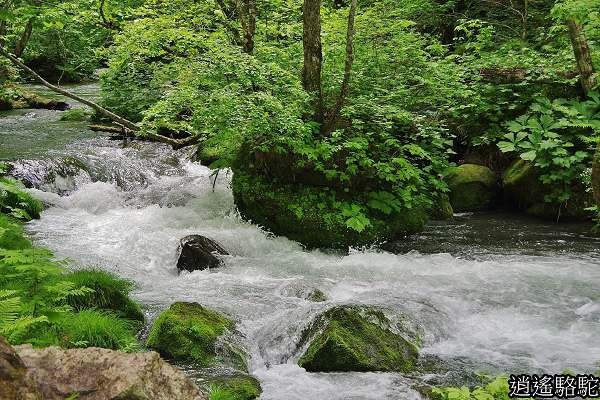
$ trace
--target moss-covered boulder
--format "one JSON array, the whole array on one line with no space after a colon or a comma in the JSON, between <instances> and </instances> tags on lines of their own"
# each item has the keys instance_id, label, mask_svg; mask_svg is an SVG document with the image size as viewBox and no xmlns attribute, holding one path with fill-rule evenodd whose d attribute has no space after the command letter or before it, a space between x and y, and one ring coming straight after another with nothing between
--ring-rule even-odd
<instances>
[{"instance_id":1,"label":"moss-covered boulder","mask_svg":"<svg viewBox=\"0 0 600 400\"><path fill-rule=\"evenodd\" d=\"M247 370L244 353L233 345L220 340L226 332L233 330L235 322L215 311L210 310L197 303L179 302L173 304L170 308L159 315L151 329L147 342L148 347L157 351L164 356L177 360L191 361L202 367L206 367L217 364L228 366L240 370Z\"/></svg>"},{"instance_id":2,"label":"moss-covered boulder","mask_svg":"<svg viewBox=\"0 0 600 400\"><path fill-rule=\"evenodd\" d=\"M237 375L214 377L216 378L211 378L204 382L202 386L206 388L209 396L209 400L253 400L258 398L262 392L260 382L255 378L246 374L235 374Z\"/></svg>"},{"instance_id":3,"label":"moss-covered boulder","mask_svg":"<svg viewBox=\"0 0 600 400\"><path fill-rule=\"evenodd\" d=\"M450 202L454 211L458 212L479 211L486 210L492 208L498 195L498 188L496 176L490 169L484 166L472 164L464 164L449 170L446 176L446 180L450 190Z\"/></svg>"},{"instance_id":4,"label":"moss-covered boulder","mask_svg":"<svg viewBox=\"0 0 600 400\"><path fill-rule=\"evenodd\" d=\"M429 209L428 214L431 220L447 220L452 218L454 211L452 206L448 195L442 193L434 202L433 206Z\"/></svg>"},{"instance_id":5,"label":"moss-covered boulder","mask_svg":"<svg viewBox=\"0 0 600 400\"><path fill-rule=\"evenodd\" d=\"M242 216L274 233L299 242L310 248L339 248L366 245L396 237L401 237L421 230L428 218L425 209L417 206L387 215L373 211L368 212L369 224L360 232L347 226L348 217L337 206L343 198L335 189L301 184L291 184L249 173L241 169L235 169L232 182L232 188L235 202Z\"/></svg>"},{"instance_id":6,"label":"moss-covered boulder","mask_svg":"<svg viewBox=\"0 0 600 400\"><path fill-rule=\"evenodd\" d=\"M418 348L419 340L418 335L411 332L404 326L392 325L391 321L379 310L372 308L352 306L340 306L329 310L320 315L313 324L304 334L305 338L312 337L310 344L297 363L308 371L315 372L357 371L361 372L372 371L394 371L409 372L414 370L418 357Z\"/></svg>"},{"instance_id":7,"label":"moss-covered boulder","mask_svg":"<svg viewBox=\"0 0 600 400\"><path fill-rule=\"evenodd\" d=\"M135 321L144 322L144 314L139 304L132 300L129 296L135 285L131 282L117 277L107 272L99 270L81 270L70 273L67 277L67 281L73 282L76 288L86 287L94 291L81 296L71 296L67 298L68 304L77 310L90 309L98 309L112 312L123 318Z\"/></svg>"},{"instance_id":8,"label":"moss-covered boulder","mask_svg":"<svg viewBox=\"0 0 600 400\"><path fill-rule=\"evenodd\" d=\"M546 197L552 192L552 186L543 184L539 179L540 173L531 162L519 159L512 163L505 171L502 177L503 191L505 200L509 205L536 217L552 220L562 219L573 220L585 220L591 218L590 211L585 209L593 205L593 198L583 185L571 187L572 195L568 202L561 204L546 201Z\"/></svg>"},{"instance_id":9,"label":"moss-covered boulder","mask_svg":"<svg viewBox=\"0 0 600 400\"><path fill-rule=\"evenodd\" d=\"M65 102L47 98L29 92L17 86L8 84L0 87L0 111L5 111L15 109L20 109L31 108L36 109L67 110L70 108L69 104Z\"/></svg>"}]
</instances>

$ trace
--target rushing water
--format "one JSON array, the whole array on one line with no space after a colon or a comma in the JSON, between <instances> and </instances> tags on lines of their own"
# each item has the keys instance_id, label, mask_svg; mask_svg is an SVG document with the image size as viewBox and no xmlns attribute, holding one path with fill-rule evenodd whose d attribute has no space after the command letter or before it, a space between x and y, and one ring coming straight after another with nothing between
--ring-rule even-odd
<instances>
[{"instance_id":1,"label":"rushing water","mask_svg":"<svg viewBox=\"0 0 600 400\"><path fill-rule=\"evenodd\" d=\"M31 191L50 205L40 219L27 225L36 242L53 250L60 257L72 259L74 266L97 266L133 280L139 285L135 297L147 306L150 318L176 300L195 301L235 317L251 357L250 372L261 380L264 399L288 400L299 399L408 399L421 397L413 388L420 383L469 379L474 372L558 372L568 369L578 372L592 372L600 369L600 241L585 236L585 229L576 225L559 227L502 214L462 215L450 222L431 224L422 235L386 246L387 251L375 249L353 250L348 255L306 250L283 237L273 237L256 226L241 220L236 212L229 186L231 176L222 172L215 180L208 168L189 160L189 150L174 152L164 145L136 142L124 144L92 135L83 124L64 124L64 137L49 144L37 144L36 138L48 131L62 131L54 113L33 111L37 129L14 121L15 113L0 118L0 141L4 157L7 143L21 143L22 149L8 149L19 158L15 172L36 187ZM295 364L300 354L297 345L299 334L317 313L338 304L363 304L383 306L391 313L405 313L425 332L422 358L444 366L436 373L413 377L390 373L307 373ZM179 239L195 232L217 240L231 253L222 268L178 274L175 266ZM319 304L302 298L315 287L326 293L328 300Z\"/></svg>"}]
</instances>

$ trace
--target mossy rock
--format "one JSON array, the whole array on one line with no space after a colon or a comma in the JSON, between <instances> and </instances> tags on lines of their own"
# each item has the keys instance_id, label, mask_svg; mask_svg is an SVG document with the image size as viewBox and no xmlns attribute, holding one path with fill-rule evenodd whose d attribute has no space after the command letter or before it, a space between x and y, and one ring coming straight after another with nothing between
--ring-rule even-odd
<instances>
[{"instance_id":1,"label":"mossy rock","mask_svg":"<svg viewBox=\"0 0 600 400\"><path fill-rule=\"evenodd\" d=\"M233 345L220 343L217 341L228 331L234 330L234 322L216 311L209 310L197 303L178 302L173 304L170 308L159 315L151 329L147 342L147 346L157 351L164 356L177 360L194 362L201 367L206 367L217 364L221 364L242 370L247 370L244 353Z\"/></svg>"},{"instance_id":2,"label":"mossy rock","mask_svg":"<svg viewBox=\"0 0 600 400\"><path fill-rule=\"evenodd\" d=\"M61 113L60 120L62 121L77 122L81 122L86 121L90 118L90 114L87 110L80 108L74 108L65 111Z\"/></svg>"},{"instance_id":3,"label":"mossy rock","mask_svg":"<svg viewBox=\"0 0 600 400\"><path fill-rule=\"evenodd\" d=\"M329 310L319 316L311 327L304 333L304 337L313 336L311 343L299 360L298 364L310 372L338 372L356 371L360 372L375 371L391 371L410 372L414 370L418 357L418 336L414 334L408 335L402 335L392 330L390 321L381 311L371 308L351 306L340 306Z\"/></svg>"},{"instance_id":4,"label":"mossy rock","mask_svg":"<svg viewBox=\"0 0 600 400\"><path fill-rule=\"evenodd\" d=\"M251 400L256 399L261 395L262 391L259 380L247 374L239 374L241 375L225 376L212 378L207 380L203 385L208 388L208 400Z\"/></svg>"},{"instance_id":5,"label":"mossy rock","mask_svg":"<svg viewBox=\"0 0 600 400\"><path fill-rule=\"evenodd\" d=\"M76 310L91 309L110 311L123 318L135 321L144 322L144 314L139 304L130 298L129 294L135 286L132 282L117 277L107 272L99 270L81 270L70 273L66 278L70 282L74 283L76 288L87 287L94 291L83 296L75 296L67 298L67 303Z\"/></svg>"},{"instance_id":6,"label":"mossy rock","mask_svg":"<svg viewBox=\"0 0 600 400\"><path fill-rule=\"evenodd\" d=\"M454 211L452 206L448 195L442 193L434 203L434 205L430 208L428 213L429 217L433 220L447 220L452 218Z\"/></svg>"},{"instance_id":7,"label":"mossy rock","mask_svg":"<svg viewBox=\"0 0 600 400\"><path fill-rule=\"evenodd\" d=\"M584 187L574 186L572 190L572 195L568 202L564 204L545 202L545 197L551 193L552 187L544 184L539 180L540 173L531 162L520 159L512 163L503 174L502 179L504 198L508 204L530 215L550 220L564 219L569 220L590 220L591 214L586 208L591 207L593 203L592 194L587 192Z\"/></svg>"},{"instance_id":8,"label":"mossy rock","mask_svg":"<svg viewBox=\"0 0 600 400\"><path fill-rule=\"evenodd\" d=\"M346 222L347 218L336 208L331 195L336 193L325 188L300 184L287 184L268 179L262 176L250 174L240 169L235 169L232 183L232 187L235 203L243 217L267 229L275 234L284 236L301 243L309 248L347 248L351 246L368 245L421 231L428 217L424 208L405 209L390 215L379 214L375 212L369 213L370 225L360 232L347 227Z\"/></svg>"},{"instance_id":9,"label":"mossy rock","mask_svg":"<svg viewBox=\"0 0 600 400\"><path fill-rule=\"evenodd\" d=\"M24 188L21 183L13 179L5 177L1 177L0 180L0 212L1 212L11 215L16 218L26 221L39 218L40 214L43 209L43 204L28 193L23 190Z\"/></svg>"},{"instance_id":10,"label":"mossy rock","mask_svg":"<svg viewBox=\"0 0 600 400\"><path fill-rule=\"evenodd\" d=\"M21 224L16 220L4 214L0 214L0 248L10 250L20 250L32 247L31 246L31 242L24 236Z\"/></svg>"},{"instance_id":11,"label":"mossy rock","mask_svg":"<svg viewBox=\"0 0 600 400\"><path fill-rule=\"evenodd\" d=\"M478 211L487 210L492 208L496 200L498 193L497 179L493 171L484 166L472 164L464 164L457 167L451 168L446 176L446 180L450 189L450 193L449 197L452 208L457 212Z\"/></svg>"}]
</instances>

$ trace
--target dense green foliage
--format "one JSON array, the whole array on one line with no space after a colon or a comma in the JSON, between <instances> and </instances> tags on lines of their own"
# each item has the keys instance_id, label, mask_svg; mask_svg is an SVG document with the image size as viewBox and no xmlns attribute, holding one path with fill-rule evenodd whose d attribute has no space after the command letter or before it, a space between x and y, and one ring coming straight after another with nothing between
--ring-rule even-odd
<instances>
[{"instance_id":1,"label":"dense green foliage","mask_svg":"<svg viewBox=\"0 0 600 400\"><path fill-rule=\"evenodd\" d=\"M1 177L2 187L10 196L4 196L0 216L0 335L6 337L12 344L31 343L36 346L58 345L65 347L80 347L95 346L126 350L132 350L138 347L135 332L135 324L127 318L144 319L139 306L126 296L132 288L131 283L98 271L82 271L68 273L65 262L55 260L51 251L33 246L24 234L21 224L17 219L28 220L41 211L41 203L18 187L16 181Z\"/></svg>"}]
</instances>

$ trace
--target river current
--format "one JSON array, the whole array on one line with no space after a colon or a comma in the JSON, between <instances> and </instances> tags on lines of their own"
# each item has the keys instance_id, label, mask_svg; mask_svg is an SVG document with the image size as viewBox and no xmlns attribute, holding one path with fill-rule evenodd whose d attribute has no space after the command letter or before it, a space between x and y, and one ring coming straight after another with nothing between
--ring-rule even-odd
<instances>
[{"instance_id":1,"label":"river current","mask_svg":"<svg viewBox=\"0 0 600 400\"><path fill-rule=\"evenodd\" d=\"M37 244L52 249L58 258L70 258L73 268L96 266L132 280L138 285L133 297L144 304L150 320L175 301L195 301L234 317L250 357L250 372L262 382L264 400L419 399L418 384L472 380L475 373L535 372L592 372L600 370L600 241L587 236L580 225L555 225L498 213L455 216L454 221L430 224L422 234L378 248L355 249L346 254L306 249L283 237L274 237L257 226L242 220L236 212L229 184L232 175L222 171L217 177L199 162L192 161L189 150L172 151L168 146L153 143L113 141L87 130L85 123L59 122L59 111L20 110L0 116L0 158L16 160L15 174L31 183L31 192L48 205L41 218L26 225ZM320 312L338 304L360 304L382 306L391 314L403 313L423 332L424 342L420 357L443 366L437 373L409 376L393 373L308 373L296 365L301 352L296 346L302 329ZM222 268L178 274L176 266L178 241L188 234L201 234L220 242L230 253ZM319 304L306 299L306 293L319 288L328 298Z\"/></svg>"}]
</instances>

